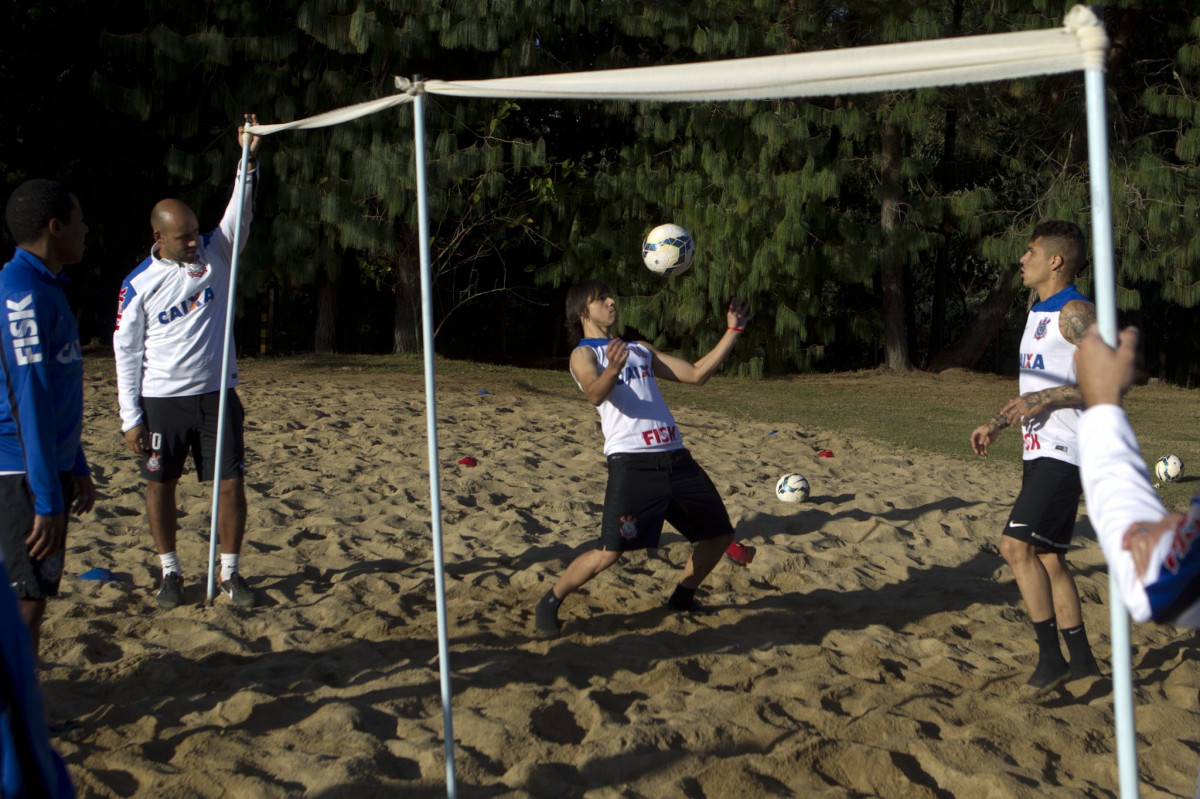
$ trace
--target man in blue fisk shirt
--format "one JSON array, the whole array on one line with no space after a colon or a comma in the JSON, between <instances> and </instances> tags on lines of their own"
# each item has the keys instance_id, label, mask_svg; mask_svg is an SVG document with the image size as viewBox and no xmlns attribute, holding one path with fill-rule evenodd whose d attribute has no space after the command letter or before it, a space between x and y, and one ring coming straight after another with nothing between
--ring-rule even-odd
<instances>
[{"instance_id":1,"label":"man in blue fisk shirt","mask_svg":"<svg viewBox=\"0 0 1200 799\"><path fill-rule=\"evenodd\" d=\"M36 660L47 597L57 595L63 569L68 512L85 513L94 505L95 489L81 444L83 404L83 365L77 325L62 288L64 266L82 260L87 229L79 202L60 182L33 179L18 186L6 205L6 221L18 248L0 273L0 361L5 381L0 397L0 508L0 546L22 617L28 625Z\"/></svg>"}]
</instances>

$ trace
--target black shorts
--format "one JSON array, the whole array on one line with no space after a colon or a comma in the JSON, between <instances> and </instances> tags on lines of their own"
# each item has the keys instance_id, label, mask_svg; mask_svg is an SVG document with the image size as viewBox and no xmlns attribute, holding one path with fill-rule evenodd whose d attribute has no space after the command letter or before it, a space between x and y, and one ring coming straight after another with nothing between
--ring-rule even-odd
<instances>
[{"instance_id":1,"label":"black shorts","mask_svg":"<svg viewBox=\"0 0 1200 799\"><path fill-rule=\"evenodd\" d=\"M684 448L667 452L619 454L610 455L606 461L609 473L601 533L601 548L611 551L624 551L657 547L664 521L668 521L692 543L734 532L727 512L713 482Z\"/></svg>"},{"instance_id":2,"label":"black shorts","mask_svg":"<svg viewBox=\"0 0 1200 799\"><path fill-rule=\"evenodd\" d=\"M2 475L0 480L0 547L14 591L19 599L40 599L57 596L64 566L65 543L59 551L41 559L32 559L29 554L26 539L32 532L35 514L33 494L24 475ZM75 481L71 472L60 472L59 479L64 499L64 509L68 518L75 494Z\"/></svg>"},{"instance_id":3,"label":"black shorts","mask_svg":"<svg viewBox=\"0 0 1200 799\"><path fill-rule=\"evenodd\" d=\"M143 397L141 401L151 452L142 465L143 476L150 481L165 482L177 480L182 474L187 456L190 451L199 479L203 482L212 481L216 454L220 391L187 397L165 398ZM235 389L228 389L226 429L223 452L222 479L240 477L244 469L243 409Z\"/></svg>"},{"instance_id":4,"label":"black shorts","mask_svg":"<svg viewBox=\"0 0 1200 799\"><path fill-rule=\"evenodd\" d=\"M1068 549L1072 538L1082 490L1078 466L1052 458L1025 460L1022 487L1003 534L1031 544L1038 550L1062 552Z\"/></svg>"}]
</instances>

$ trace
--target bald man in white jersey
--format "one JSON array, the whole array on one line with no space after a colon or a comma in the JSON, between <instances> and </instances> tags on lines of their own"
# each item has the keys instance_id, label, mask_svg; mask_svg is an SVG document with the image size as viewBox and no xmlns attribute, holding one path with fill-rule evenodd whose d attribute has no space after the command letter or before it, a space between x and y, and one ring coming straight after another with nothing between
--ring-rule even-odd
<instances>
[{"instance_id":1,"label":"bald man in white jersey","mask_svg":"<svg viewBox=\"0 0 1200 799\"><path fill-rule=\"evenodd\" d=\"M627 342L611 334L618 315L612 293L602 281L591 280L570 288L566 303L568 328L582 339L570 358L570 371L589 402L596 407L601 417L609 473L599 546L577 557L537 605L534 622L539 635L559 635L558 609L567 596L620 560L625 551L657 547L664 521L668 521L695 546L668 604L675 611L699 611L693 595L733 541L734 531L727 512L712 481L685 449L674 419L658 389L656 378L696 385L704 384L730 353L752 316L743 301L734 299L727 310L727 330L714 348L694 363L660 352L645 341Z\"/></svg>"},{"instance_id":2,"label":"bald man in white jersey","mask_svg":"<svg viewBox=\"0 0 1200 799\"><path fill-rule=\"evenodd\" d=\"M196 214L180 200L168 199L158 202L150 213L154 242L149 257L126 277L121 289L114 343L122 431L129 450L144 459L142 471L147 481L146 504L148 524L161 562L162 580L157 596L158 607L167 610L183 604L183 570L176 551L177 518L176 487L190 452L200 481L213 480L227 308L231 301L229 282L238 211L236 188L218 228L201 236ZM237 384L236 364L230 365L217 529L221 552L218 585L241 608L256 605L256 594L241 575L239 561L246 520L243 468L242 407L234 388ZM248 238L258 174L257 152L262 139L251 135L248 174L236 176L246 183L240 242L243 248ZM239 150L245 134L238 128Z\"/></svg>"},{"instance_id":3,"label":"bald man in white jersey","mask_svg":"<svg viewBox=\"0 0 1200 799\"><path fill-rule=\"evenodd\" d=\"M1022 281L1036 294L1021 343L1019 361L1019 395L970 435L974 452L986 456L990 444L1005 427L1022 424L1024 447L1023 485L1001 537L1000 552L1012 570L1034 628L1039 650L1039 662L1025 686L1033 695L1041 695L1069 679L1100 674L1086 636L1077 589L1066 561L1082 490L1079 474L1078 427L1082 397L1076 381L1074 353L1095 317L1094 307L1074 286L1075 278L1087 263L1083 232L1071 222L1049 221L1036 226L1021 262ZM1058 640L1059 629L1066 642L1071 661L1064 660Z\"/></svg>"}]
</instances>

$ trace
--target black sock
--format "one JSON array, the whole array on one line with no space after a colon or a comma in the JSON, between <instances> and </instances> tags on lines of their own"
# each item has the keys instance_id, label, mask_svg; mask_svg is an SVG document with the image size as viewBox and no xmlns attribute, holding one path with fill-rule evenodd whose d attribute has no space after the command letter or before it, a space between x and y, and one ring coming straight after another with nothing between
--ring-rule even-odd
<instances>
[{"instance_id":1,"label":"black sock","mask_svg":"<svg viewBox=\"0 0 1200 799\"><path fill-rule=\"evenodd\" d=\"M1038 646L1040 659L1045 659L1049 653L1057 653L1061 659L1061 650L1058 640L1057 621L1053 617L1042 622L1034 622L1033 625Z\"/></svg>"},{"instance_id":2,"label":"black sock","mask_svg":"<svg viewBox=\"0 0 1200 799\"><path fill-rule=\"evenodd\" d=\"M552 589L550 589L539 602L538 606L539 610L544 609L551 614L556 616L562 601L556 597Z\"/></svg>"},{"instance_id":3,"label":"black sock","mask_svg":"<svg viewBox=\"0 0 1200 799\"><path fill-rule=\"evenodd\" d=\"M562 601L554 595L553 589L550 589L537 604L535 612L535 625L539 633L555 635L559 632L559 624L557 618L557 613Z\"/></svg>"},{"instance_id":4,"label":"black sock","mask_svg":"<svg viewBox=\"0 0 1200 799\"><path fill-rule=\"evenodd\" d=\"M1072 672L1077 676L1095 673L1099 674L1083 623L1073 627L1060 630L1067 647Z\"/></svg>"},{"instance_id":5,"label":"black sock","mask_svg":"<svg viewBox=\"0 0 1200 799\"><path fill-rule=\"evenodd\" d=\"M687 611L695 609L697 605L694 598L697 589L690 589L680 584L676 588L668 601L668 606L675 610Z\"/></svg>"},{"instance_id":6,"label":"black sock","mask_svg":"<svg viewBox=\"0 0 1200 799\"><path fill-rule=\"evenodd\" d=\"M1034 672L1027 683L1040 691L1062 682L1069 670L1068 664L1062 655L1059 643L1056 621L1053 617L1042 622L1033 622L1039 649L1039 660Z\"/></svg>"}]
</instances>

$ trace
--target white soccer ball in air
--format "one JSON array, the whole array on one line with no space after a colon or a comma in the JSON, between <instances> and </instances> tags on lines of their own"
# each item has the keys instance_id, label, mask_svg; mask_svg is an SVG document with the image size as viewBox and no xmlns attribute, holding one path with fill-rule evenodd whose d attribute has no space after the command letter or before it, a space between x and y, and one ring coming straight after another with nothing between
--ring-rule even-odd
<instances>
[{"instance_id":1,"label":"white soccer ball in air","mask_svg":"<svg viewBox=\"0 0 1200 799\"><path fill-rule=\"evenodd\" d=\"M644 241L642 248L643 261L650 270L664 277L681 274L691 267L695 251L695 245L691 234L681 226L674 224L663 224L652 229Z\"/></svg>"},{"instance_id":2,"label":"white soccer ball in air","mask_svg":"<svg viewBox=\"0 0 1200 799\"><path fill-rule=\"evenodd\" d=\"M1183 464L1180 458L1174 455L1167 455L1158 459L1154 466L1155 473L1158 479L1163 482L1176 482L1182 477L1183 471Z\"/></svg>"},{"instance_id":3,"label":"white soccer ball in air","mask_svg":"<svg viewBox=\"0 0 1200 799\"><path fill-rule=\"evenodd\" d=\"M775 488L776 495L781 501L792 503L799 503L807 500L810 493L810 487L806 478L801 475L792 473L782 476L778 481Z\"/></svg>"}]
</instances>

